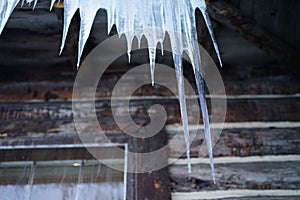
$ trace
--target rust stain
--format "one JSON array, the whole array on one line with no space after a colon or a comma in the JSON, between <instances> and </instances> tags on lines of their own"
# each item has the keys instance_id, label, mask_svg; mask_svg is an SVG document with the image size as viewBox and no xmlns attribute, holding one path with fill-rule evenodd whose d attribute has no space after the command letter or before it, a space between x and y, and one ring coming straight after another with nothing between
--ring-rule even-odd
<instances>
[{"instance_id":1,"label":"rust stain","mask_svg":"<svg viewBox=\"0 0 300 200\"><path fill-rule=\"evenodd\" d=\"M246 155L250 155L251 151L251 147L244 147L240 149L240 154Z\"/></svg>"},{"instance_id":2,"label":"rust stain","mask_svg":"<svg viewBox=\"0 0 300 200\"><path fill-rule=\"evenodd\" d=\"M8 137L8 134L6 133L0 133L0 137L4 138L2 137Z\"/></svg>"},{"instance_id":3,"label":"rust stain","mask_svg":"<svg viewBox=\"0 0 300 200\"><path fill-rule=\"evenodd\" d=\"M155 190L156 189L160 189L161 188L161 184L157 183L154 183Z\"/></svg>"},{"instance_id":4,"label":"rust stain","mask_svg":"<svg viewBox=\"0 0 300 200\"><path fill-rule=\"evenodd\" d=\"M259 185L258 184L254 182L252 185L252 189L259 189Z\"/></svg>"},{"instance_id":5,"label":"rust stain","mask_svg":"<svg viewBox=\"0 0 300 200\"><path fill-rule=\"evenodd\" d=\"M55 3L54 6L56 8L64 8L64 1L62 0L60 1Z\"/></svg>"}]
</instances>

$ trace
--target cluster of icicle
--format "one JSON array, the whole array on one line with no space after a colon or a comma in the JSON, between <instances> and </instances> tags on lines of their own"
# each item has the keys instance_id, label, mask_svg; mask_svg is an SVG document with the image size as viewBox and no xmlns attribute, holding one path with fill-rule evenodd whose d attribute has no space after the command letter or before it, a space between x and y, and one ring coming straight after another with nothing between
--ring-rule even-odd
<instances>
[{"instance_id":1,"label":"cluster of icicle","mask_svg":"<svg viewBox=\"0 0 300 200\"><path fill-rule=\"evenodd\" d=\"M79 63L85 44L89 36L96 13L101 8L107 10L108 28L109 32L115 24L119 35L125 35L128 43L128 55L130 60L131 47L134 36L140 41L143 35L147 39L148 45L152 83L154 83L154 76L156 53L156 48L158 43L163 44L164 38L167 31L170 38L177 80L181 113L186 145L186 150L188 161L188 169L191 170L189 151L189 130L187 116L185 94L183 80L182 60L181 55L185 52L189 57L193 66L198 90L205 132L205 136L208 148L209 155L213 179L215 181L213 160L208 111L204 94L204 85L203 80L200 74L200 64L201 66L199 47L192 41L197 41L195 10L199 8L204 18L220 62L221 62L217 44L214 37L210 20L206 10L205 0L64 0L64 24L61 51L63 50L67 34L72 18L77 10L79 9L81 19L80 26L78 56L78 63ZM3 29L10 15L20 0L0 0L0 20L0 34ZM38 0L25 0L25 3L32 3L34 8ZM56 0L51 0L50 5L51 10Z\"/></svg>"}]
</instances>

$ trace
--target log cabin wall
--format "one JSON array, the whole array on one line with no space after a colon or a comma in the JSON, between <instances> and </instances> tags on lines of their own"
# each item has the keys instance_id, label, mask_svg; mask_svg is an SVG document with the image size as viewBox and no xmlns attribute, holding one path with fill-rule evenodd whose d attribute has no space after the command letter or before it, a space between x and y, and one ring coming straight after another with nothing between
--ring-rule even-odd
<instances>
[{"instance_id":1,"label":"log cabin wall","mask_svg":"<svg viewBox=\"0 0 300 200\"><path fill-rule=\"evenodd\" d=\"M178 151L186 148L182 134L169 149L168 159L169 163L179 156L180 159L161 171L137 175L129 173L128 199L143 199L143 197L168 199L172 191L172 199L223 199L227 197L234 199L300 199L300 157L300 101L300 74L299 63L291 64L283 62L267 52L270 47L264 45L267 40L274 45L274 40L252 30L262 26L257 21L245 31L243 27L252 17L248 10L257 1L236 1L227 7L218 1L209 1L210 14L214 22L214 27L224 63L224 67L219 69L223 79L227 94L227 115L223 131L214 149L216 168L217 184L213 186L207 159L200 157L200 148L204 140L203 130L197 130L195 123L190 126L191 134L195 139L191 146L192 173L188 173L185 156ZM51 13L41 1L36 11L26 8L16 8L0 39L0 146L77 144L81 142L74 125L72 113L72 88L77 71L73 63L77 56L73 53L76 43L77 25L72 27L69 50L64 51L62 56L58 56L62 26L61 11L58 7ZM168 115L166 126L155 140L131 139L118 128L113 120L110 102L107 98L111 96L112 89L120 77L130 69L148 61L146 52L138 52L134 57L132 64L128 66L126 56L109 68L99 85L96 107L100 125L107 130L105 134L115 143L128 143L132 151L157 148L171 140L178 129L182 131L179 106L175 96L167 89L158 85L154 87L147 85L135 91L136 98L131 101L133 119L140 125L149 121L147 109L156 102L166 108ZM98 12L87 49L88 52L97 44L107 38L105 10ZM238 24L227 19L233 17L221 15L238 7ZM297 24L288 31L275 35L285 41L285 36L300 30ZM193 83L191 67L186 64L185 75ZM299 13L295 11L288 21L295 22ZM172 65L169 54L160 61ZM262 42L257 45L251 34L254 32ZM207 41L209 36L205 32L200 38ZM1 151L1 161L8 159ZM115 109L124 110L121 102ZM285 46L298 43L286 41ZM281 52L276 50L275 55L285 55ZM256 9L266 10L256 5ZM283 12L289 12L286 6ZM125 45L123 40L118 45ZM267 17L261 20L272 20ZM91 143L96 141L91 137ZM280 26L287 26L282 22ZM209 50L211 44L207 44ZM201 20L198 14L197 19Z\"/></svg>"}]
</instances>

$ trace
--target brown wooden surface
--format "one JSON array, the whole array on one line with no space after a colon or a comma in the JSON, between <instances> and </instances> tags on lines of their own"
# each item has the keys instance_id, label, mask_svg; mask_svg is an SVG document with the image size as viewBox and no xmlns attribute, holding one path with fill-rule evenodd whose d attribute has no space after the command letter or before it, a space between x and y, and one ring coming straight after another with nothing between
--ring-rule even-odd
<instances>
[{"instance_id":1,"label":"brown wooden surface","mask_svg":"<svg viewBox=\"0 0 300 200\"><path fill-rule=\"evenodd\" d=\"M30 148L0 149L0 162L26 161L44 161L67 160L91 160L95 159L93 155L83 146L83 147L70 148L66 147L62 147L50 148L52 147L38 148L34 147ZM115 148L103 147L88 148L93 151L98 152L97 155L102 159L124 159L124 155L120 155L112 150ZM122 146L118 148L123 148Z\"/></svg>"},{"instance_id":2,"label":"brown wooden surface","mask_svg":"<svg viewBox=\"0 0 300 200\"><path fill-rule=\"evenodd\" d=\"M187 171L187 167L184 165L181 166L175 165L170 166L170 178L172 182L172 190L179 192L207 190L212 190L214 187L219 190L238 189L298 189L300 186L299 178L300 173L299 162L279 162L275 163L271 162L261 162L259 163L247 163L225 164L216 164L215 169L217 180L217 185L212 185L209 165L193 165L191 175Z\"/></svg>"},{"instance_id":3,"label":"brown wooden surface","mask_svg":"<svg viewBox=\"0 0 300 200\"><path fill-rule=\"evenodd\" d=\"M52 101L50 102L26 102L22 103L14 102L2 102L0 105L0 116L1 132L11 134L11 136L20 136L29 133L36 133L40 132L45 133L51 129L57 128L61 125L67 125L72 123L72 101ZM299 112L295 112L296 110L300 110L300 102L298 97L286 98L276 98L266 99L265 98L259 99L254 98L246 99L228 99L227 102L228 103L226 121L231 122L264 121L296 121L300 119ZM146 119L143 113L147 113L150 106L156 103L158 103L165 107L168 115L167 124L180 123L181 121L179 107L177 99L159 98L141 98L136 100L131 100L130 107L134 109L134 118L148 120L146 115ZM104 130L119 130L117 126L113 121L109 99L98 100L96 104L97 112L99 116L99 121ZM122 112L126 99L123 100L115 108L120 111L120 117L122 116ZM197 123L193 117L195 115L191 114L191 123ZM218 121L218 116L214 116L214 120ZM216 107L213 109L224 109L221 107ZM40 123L41 126L35 126L36 123Z\"/></svg>"},{"instance_id":4,"label":"brown wooden surface","mask_svg":"<svg viewBox=\"0 0 300 200\"><path fill-rule=\"evenodd\" d=\"M221 134L217 141L216 145L214 146L213 151L215 157L232 156L236 156L275 155L279 155L300 154L299 141L300 143L300 136L299 134L300 128L265 128L267 129L257 128L247 129L240 128L238 129L224 129ZM191 135L194 139L191 145L191 157L199 157L199 155L203 155L205 147L203 143L204 139L204 133L202 129L197 133L192 131ZM172 134L170 134L170 140L173 140L174 144L171 146L170 157L177 157L181 155L179 150L185 147L183 133L179 132L180 135L175 138L177 139L172 138ZM212 130L212 134L218 134L217 130ZM182 157L186 157L183 154ZM202 151L200 150L202 146Z\"/></svg>"},{"instance_id":5,"label":"brown wooden surface","mask_svg":"<svg viewBox=\"0 0 300 200\"><path fill-rule=\"evenodd\" d=\"M148 170L152 167L144 164L149 162L148 160L138 159L130 155L128 159L129 168L136 168L136 167L140 170L145 170L145 173L128 173L127 188L127 199L165 199L167 200L171 198L171 190L169 178L169 174L168 167L153 171L154 170ZM128 140L129 152L144 153L150 153L154 151L158 150L163 147L167 144L167 136L163 129L163 131L161 131L153 137L147 138L132 138ZM160 158L156 158L159 160L164 160L167 166L168 158L168 154L167 149L160 154ZM156 165L154 157L153 159L153 163L150 163L154 166Z\"/></svg>"}]
</instances>

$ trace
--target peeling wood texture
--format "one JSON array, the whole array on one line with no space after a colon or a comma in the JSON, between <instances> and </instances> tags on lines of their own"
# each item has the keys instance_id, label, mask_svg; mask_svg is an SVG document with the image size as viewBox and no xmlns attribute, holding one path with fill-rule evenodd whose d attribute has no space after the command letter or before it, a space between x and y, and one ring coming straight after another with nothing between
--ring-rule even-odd
<instances>
[{"instance_id":1,"label":"peeling wood texture","mask_svg":"<svg viewBox=\"0 0 300 200\"><path fill-rule=\"evenodd\" d=\"M226 119L227 122L263 121L296 121L300 118L299 113L293 111L295 110L299 110L300 107L299 98L292 98L253 99L249 99L228 99L228 109ZM52 101L50 102L28 102L24 103L12 102L4 102L0 104L0 119L5 121L10 120L18 120L19 122L27 120L72 120L72 102L68 101ZM130 107L136 118L138 118L140 112L142 118L145 112L146 114L153 103L159 103L165 107L168 115L167 124L176 123L180 123L180 117L179 106L176 98L148 98L144 97L144 98L135 99L130 101ZM112 118L111 104L109 99L104 99L96 101L96 113L102 117L99 119L101 124L106 125L113 123ZM124 98L124 100L120 100L117 105L113 107L120 112L119 115L126 117L126 113L123 108L128 99ZM192 107L188 107L191 111L191 121L195 124L199 122L194 117ZM214 109L217 111L223 109L217 105ZM218 116L213 116L213 120L218 121ZM90 113L81 113L81 116L87 115ZM89 102L82 102L82 104L89 104Z\"/></svg>"},{"instance_id":2,"label":"peeling wood texture","mask_svg":"<svg viewBox=\"0 0 300 200\"><path fill-rule=\"evenodd\" d=\"M281 189L297 189L300 187L300 183L298 178L300 174L299 162L288 162L276 163L276 166L273 162L254 163L222 164L215 164L216 171L217 185L211 186L209 165L193 165L191 174L187 173L187 166L178 166L174 165L170 166L170 177L172 181L172 189L177 192L197 191L204 190L212 190L214 186L217 190L240 189L258 189L262 190Z\"/></svg>"},{"instance_id":3,"label":"peeling wood texture","mask_svg":"<svg viewBox=\"0 0 300 200\"><path fill-rule=\"evenodd\" d=\"M128 173L127 189L127 199L167 199L165 200L171 199L171 189L170 184L168 167L163 168L155 171L150 171L146 169L151 166L148 166L142 163L148 163L148 161L142 159L130 158L129 156L128 161L129 165L134 168L138 165L148 172L142 173ZM163 131L161 131L153 137L147 138L132 138L128 140L129 152L146 153L152 152L160 149L167 144L167 134ZM168 160L168 154L167 149L161 153L159 160L163 159L167 164ZM116 136L112 141L114 140L118 141L119 140ZM151 163L154 165L156 163Z\"/></svg>"},{"instance_id":4,"label":"peeling wood texture","mask_svg":"<svg viewBox=\"0 0 300 200\"><path fill-rule=\"evenodd\" d=\"M178 193L173 193L172 195L172 199L175 200L179 200L186 199L184 200L201 199L214 199L228 199L232 200L235 199L250 200L248 199L255 200L261 199L272 200L279 200L283 199L294 200L299 198L299 190L295 191L296 190L226 190L220 191L205 191L201 192L185 193L182 192Z\"/></svg>"},{"instance_id":5,"label":"peeling wood texture","mask_svg":"<svg viewBox=\"0 0 300 200\"><path fill-rule=\"evenodd\" d=\"M251 129L245 129L242 128L238 129L227 129L223 130L218 141L214 147L214 157L233 156L243 156L266 155L277 155L296 154L300 154L300 138L299 134L300 128L295 128L287 129L289 128L275 129L271 128L267 129L261 129L257 128ZM203 156L204 151L205 147L202 147L204 139L204 135L203 131L199 131L198 134L194 133L191 133L191 136L195 138L191 146L191 156L194 157ZM175 146L171 146L171 153L170 157L175 157L180 156L177 149L180 149L184 147L183 136L180 136L173 140ZM212 134L213 136L217 130L212 130ZM170 140L173 139L170 135ZM186 155L181 155L184 157Z\"/></svg>"}]
</instances>

